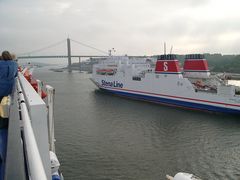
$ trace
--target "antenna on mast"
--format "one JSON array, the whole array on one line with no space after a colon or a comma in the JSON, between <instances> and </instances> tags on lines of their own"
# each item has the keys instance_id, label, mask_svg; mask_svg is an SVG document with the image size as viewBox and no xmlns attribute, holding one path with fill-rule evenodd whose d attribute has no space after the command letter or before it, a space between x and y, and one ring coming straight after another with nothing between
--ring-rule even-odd
<instances>
[{"instance_id":1,"label":"antenna on mast","mask_svg":"<svg viewBox=\"0 0 240 180\"><path fill-rule=\"evenodd\" d=\"M173 45L172 47L171 45L170 54L172 54Z\"/></svg>"},{"instance_id":2,"label":"antenna on mast","mask_svg":"<svg viewBox=\"0 0 240 180\"><path fill-rule=\"evenodd\" d=\"M164 55L166 55L166 42L164 42Z\"/></svg>"}]
</instances>

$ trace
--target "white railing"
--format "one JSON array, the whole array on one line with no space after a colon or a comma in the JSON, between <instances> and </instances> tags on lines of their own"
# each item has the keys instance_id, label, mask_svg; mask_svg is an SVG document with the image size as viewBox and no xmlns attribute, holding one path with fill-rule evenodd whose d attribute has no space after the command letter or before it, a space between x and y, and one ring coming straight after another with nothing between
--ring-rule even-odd
<instances>
[{"instance_id":1,"label":"white railing","mask_svg":"<svg viewBox=\"0 0 240 180\"><path fill-rule=\"evenodd\" d=\"M55 89L49 85L46 85L47 94L48 108L48 129L49 137L50 151L53 151L55 154L55 140L56 142L54 133L55 132L54 127L54 111L53 107L54 105L54 101Z\"/></svg>"},{"instance_id":2,"label":"white railing","mask_svg":"<svg viewBox=\"0 0 240 180\"><path fill-rule=\"evenodd\" d=\"M23 93L20 84L19 79L17 79L17 85L19 96L19 101L21 110L21 114L23 125L24 142L26 146L26 152L28 163L27 161L29 171L29 175L31 180L47 180L47 177L44 168L41 158L38 148L34 133L32 127L30 118Z\"/></svg>"},{"instance_id":3,"label":"white railing","mask_svg":"<svg viewBox=\"0 0 240 180\"><path fill-rule=\"evenodd\" d=\"M37 80L37 85L38 89L36 90L38 90L37 92L41 98L42 94L42 91L43 83L39 80L37 78L36 82Z\"/></svg>"}]
</instances>

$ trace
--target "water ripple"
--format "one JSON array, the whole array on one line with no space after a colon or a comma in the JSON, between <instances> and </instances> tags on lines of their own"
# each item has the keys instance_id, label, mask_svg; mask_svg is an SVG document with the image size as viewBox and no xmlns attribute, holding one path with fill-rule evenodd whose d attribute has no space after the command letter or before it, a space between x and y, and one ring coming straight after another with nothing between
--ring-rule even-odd
<instances>
[{"instance_id":1,"label":"water ripple","mask_svg":"<svg viewBox=\"0 0 240 180\"><path fill-rule=\"evenodd\" d=\"M56 101L55 112L57 148L57 153L61 162L63 172L66 179L103 180L127 179L131 180L160 179L164 179L166 174L174 174L180 171L190 172L205 179L239 179L240 175L240 144L239 140L240 134L240 124L239 117L234 116L205 113L185 110L126 99L104 93L96 89L94 85L88 80L89 75L81 73L57 73L41 70L37 74L38 77L56 88Z\"/></svg>"}]
</instances>

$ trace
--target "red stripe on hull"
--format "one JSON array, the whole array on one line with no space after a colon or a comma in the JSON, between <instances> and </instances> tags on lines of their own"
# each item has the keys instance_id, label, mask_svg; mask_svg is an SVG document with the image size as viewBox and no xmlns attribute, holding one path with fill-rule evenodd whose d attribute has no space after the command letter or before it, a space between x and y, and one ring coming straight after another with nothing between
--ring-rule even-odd
<instances>
[{"instance_id":1,"label":"red stripe on hull","mask_svg":"<svg viewBox=\"0 0 240 180\"><path fill-rule=\"evenodd\" d=\"M146 92L142 91L132 90L121 88L116 88L108 87L100 86L101 88L112 89L127 91L132 92L138 93L142 93L151 95L162 96L166 97L175 98L189 100L193 101L204 102L213 104L217 104L229 106L240 107L240 105L235 104L231 104L219 102L209 101L207 100L197 99L182 97L169 95L154 93Z\"/></svg>"}]
</instances>

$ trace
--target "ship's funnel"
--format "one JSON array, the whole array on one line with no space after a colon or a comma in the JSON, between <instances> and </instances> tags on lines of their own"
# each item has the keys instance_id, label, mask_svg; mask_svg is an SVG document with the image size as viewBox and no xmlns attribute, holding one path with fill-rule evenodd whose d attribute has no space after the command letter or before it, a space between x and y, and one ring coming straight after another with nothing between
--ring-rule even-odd
<instances>
[{"instance_id":1,"label":"ship's funnel","mask_svg":"<svg viewBox=\"0 0 240 180\"><path fill-rule=\"evenodd\" d=\"M171 55L163 55L159 56L157 62L156 61L155 73L168 74L181 74L179 63L179 62L176 57L176 55L169 54Z\"/></svg>"},{"instance_id":2,"label":"ship's funnel","mask_svg":"<svg viewBox=\"0 0 240 180\"><path fill-rule=\"evenodd\" d=\"M186 55L183 69L185 78L186 77L201 78L207 78L211 75L210 74L207 61L204 57L204 55L200 54L188 54L190 55Z\"/></svg>"}]
</instances>

